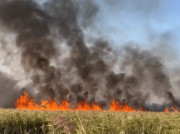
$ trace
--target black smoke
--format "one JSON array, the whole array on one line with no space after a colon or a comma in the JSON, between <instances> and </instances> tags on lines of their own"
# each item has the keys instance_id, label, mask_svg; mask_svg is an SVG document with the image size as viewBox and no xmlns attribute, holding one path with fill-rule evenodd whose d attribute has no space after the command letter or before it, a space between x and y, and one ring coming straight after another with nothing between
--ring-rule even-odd
<instances>
[{"instance_id":1,"label":"black smoke","mask_svg":"<svg viewBox=\"0 0 180 134\"><path fill-rule=\"evenodd\" d=\"M149 102L155 97L160 98L169 103L174 103L175 100L171 91L171 86L170 79L164 69L163 61L159 57L153 56L150 52L141 50L142 49L126 46L119 51L115 51L109 42L102 38L94 38L91 42L91 46L87 45L82 28L90 26L98 10L97 5L90 1L84 2L77 0L49 0L40 5L38 2L31 0L0 0L0 25L6 29L11 34L16 34L16 46L21 52L21 63L26 73L30 75L33 82L33 87L39 90L38 96L40 100L44 96L48 96L56 100L66 99L73 104L75 104L84 99L84 93L87 94L89 102L94 101L97 103L105 104L112 101L112 99L130 104L137 109L144 104ZM68 51L68 56L64 57L63 50ZM65 49L62 49L62 44L65 44ZM62 61L63 62L58 62L60 56ZM118 71L114 71L116 65ZM53 61L58 64L54 65Z\"/></svg>"}]
</instances>

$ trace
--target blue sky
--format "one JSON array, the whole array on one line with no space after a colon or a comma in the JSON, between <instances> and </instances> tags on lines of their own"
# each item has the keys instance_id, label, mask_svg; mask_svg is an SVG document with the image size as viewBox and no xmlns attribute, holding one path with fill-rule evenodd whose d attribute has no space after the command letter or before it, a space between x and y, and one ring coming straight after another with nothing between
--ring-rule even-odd
<instances>
[{"instance_id":1,"label":"blue sky","mask_svg":"<svg viewBox=\"0 0 180 134\"><path fill-rule=\"evenodd\" d=\"M174 48L177 53L180 52L180 1L178 0L99 0L94 2L100 7L95 20L95 24L99 31L107 37L109 37L113 41L116 46L121 46L125 42L131 41L137 43L141 48L145 48L147 49L163 44L164 41ZM93 33L94 29L89 29L86 34Z\"/></svg>"}]
</instances>

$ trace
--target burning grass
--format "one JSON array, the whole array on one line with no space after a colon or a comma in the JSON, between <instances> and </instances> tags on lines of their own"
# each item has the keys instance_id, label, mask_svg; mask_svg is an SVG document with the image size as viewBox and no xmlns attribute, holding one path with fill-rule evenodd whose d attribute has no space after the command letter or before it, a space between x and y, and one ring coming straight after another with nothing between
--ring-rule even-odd
<instances>
[{"instance_id":1,"label":"burning grass","mask_svg":"<svg viewBox=\"0 0 180 134\"><path fill-rule=\"evenodd\" d=\"M38 133L36 134L61 133L70 132L73 134L119 134L124 132L126 134L143 134L141 133L148 134L176 134L180 133L180 113L167 113L161 112L157 113L153 112L114 112L100 111L102 112L94 111L32 111L12 109L0 109L0 133L6 132L16 134L24 133L28 134L32 133L33 134Z\"/></svg>"},{"instance_id":2,"label":"burning grass","mask_svg":"<svg viewBox=\"0 0 180 134\"><path fill-rule=\"evenodd\" d=\"M41 100L41 104L36 104L35 100L31 97L25 92L24 91L24 95L23 95L19 98L15 104L16 108L20 110L46 110L51 111L55 110L64 111L75 111L73 110L82 111L104 111L105 109L99 104L95 104L93 101L91 107L88 103L86 98L82 101L77 104L76 107L77 108L70 108L70 105L67 100L63 99L61 102L61 105L57 105L59 104L51 98L48 99L50 100ZM112 111L125 112L129 112L144 111L144 110L141 106L139 109L135 109L131 107L127 104L126 103L122 104L121 103L117 101L117 102L113 100L110 104L109 102L109 111L114 112ZM180 110L177 110L172 104L172 107L171 107L176 113ZM167 108L163 111L166 112L170 112L168 108Z\"/></svg>"}]
</instances>

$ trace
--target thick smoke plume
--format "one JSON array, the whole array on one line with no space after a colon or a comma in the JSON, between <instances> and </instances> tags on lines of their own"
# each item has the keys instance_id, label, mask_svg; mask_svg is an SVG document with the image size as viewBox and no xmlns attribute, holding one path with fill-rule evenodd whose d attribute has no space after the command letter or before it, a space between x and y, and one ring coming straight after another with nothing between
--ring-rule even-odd
<instances>
[{"instance_id":1,"label":"thick smoke plume","mask_svg":"<svg viewBox=\"0 0 180 134\"><path fill-rule=\"evenodd\" d=\"M22 91L18 91L17 88L18 88L17 83L18 82L14 80L2 72L0 72L0 107L7 108L13 108L15 107L14 102L18 99L20 95L18 94L22 94ZM17 92L14 92L15 91Z\"/></svg>"},{"instance_id":2,"label":"thick smoke plume","mask_svg":"<svg viewBox=\"0 0 180 134\"><path fill-rule=\"evenodd\" d=\"M91 23L99 8L92 2L88 0L88 5L86 2L79 0L50 0L40 4L32 0L0 0L0 25L10 34L15 34L16 40L16 46L20 51L21 59L21 63L26 73L31 79L33 83L32 88L38 89L38 93L37 97L40 99L45 96L49 96L58 101L64 98L68 100L71 104L75 104L84 99L84 93L86 93L89 102L95 101L97 103L105 105L113 99L129 104L136 108L138 108L147 103L175 103L176 101L171 91L172 87L170 80L166 72L162 61L159 57L153 56L150 52L129 46L126 46L119 51L115 51L107 41L102 38L98 38L91 40L91 46L87 45L82 29L84 27L88 27ZM12 88L11 92L14 92Z\"/></svg>"}]
</instances>

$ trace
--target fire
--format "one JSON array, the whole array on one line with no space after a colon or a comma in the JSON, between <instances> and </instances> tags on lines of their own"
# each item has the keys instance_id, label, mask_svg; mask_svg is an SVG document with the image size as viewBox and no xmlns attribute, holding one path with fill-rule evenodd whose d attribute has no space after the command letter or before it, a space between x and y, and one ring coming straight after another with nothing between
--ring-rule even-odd
<instances>
[{"instance_id":1,"label":"fire","mask_svg":"<svg viewBox=\"0 0 180 134\"><path fill-rule=\"evenodd\" d=\"M134 112L137 111L133 108L132 108L126 104L123 105L119 102L115 102L114 99L110 105L109 103L110 107L110 110L108 111L123 111L130 112ZM142 109L142 111L143 111L143 110Z\"/></svg>"},{"instance_id":2,"label":"fire","mask_svg":"<svg viewBox=\"0 0 180 134\"><path fill-rule=\"evenodd\" d=\"M173 105L172 108L176 114L178 111Z\"/></svg>"},{"instance_id":3,"label":"fire","mask_svg":"<svg viewBox=\"0 0 180 134\"><path fill-rule=\"evenodd\" d=\"M167 109L166 107L165 112L170 112L168 108Z\"/></svg>"},{"instance_id":4,"label":"fire","mask_svg":"<svg viewBox=\"0 0 180 134\"><path fill-rule=\"evenodd\" d=\"M93 102L91 106L88 104L86 99L83 101L78 103L78 104L77 108L73 109L74 108L70 108L70 105L67 100L63 99L60 106L58 106L58 103L52 99L50 97L49 100L41 100L41 104L40 105L36 104L35 100L29 96L26 92L23 93L25 94L21 96L17 101L15 105L17 109L26 110L51 110L68 111L72 111L76 110L81 111L102 111L104 110L102 106ZM109 103L109 107L110 107L108 111L119 111L132 112L136 112L137 110L131 107L127 104L121 104L120 102L116 102L114 99L112 102L113 103ZM173 105L172 108L175 112L178 112L178 109L177 111ZM139 109L142 113L144 111L142 107ZM169 109L165 109L165 112L169 112Z\"/></svg>"},{"instance_id":5,"label":"fire","mask_svg":"<svg viewBox=\"0 0 180 134\"><path fill-rule=\"evenodd\" d=\"M30 110L59 110L64 111L62 110L67 111L71 111L75 110L69 107L70 105L65 99L61 101L61 105L59 107L57 102L50 98L48 99L50 100L42 100L40 105L36 104L34 99L28 96L29 95L25 92L24 91L24 95L23 95L17 100L16 105L15 103L17 109ZM92 111L90 110L100 111L104 109L99 105L97 103L96 105L93 101L92 106L89 106L89 105L86 100L81 102L79 102L77 107L76 110L83 111Z\"/></svg>"}]
</instances>

